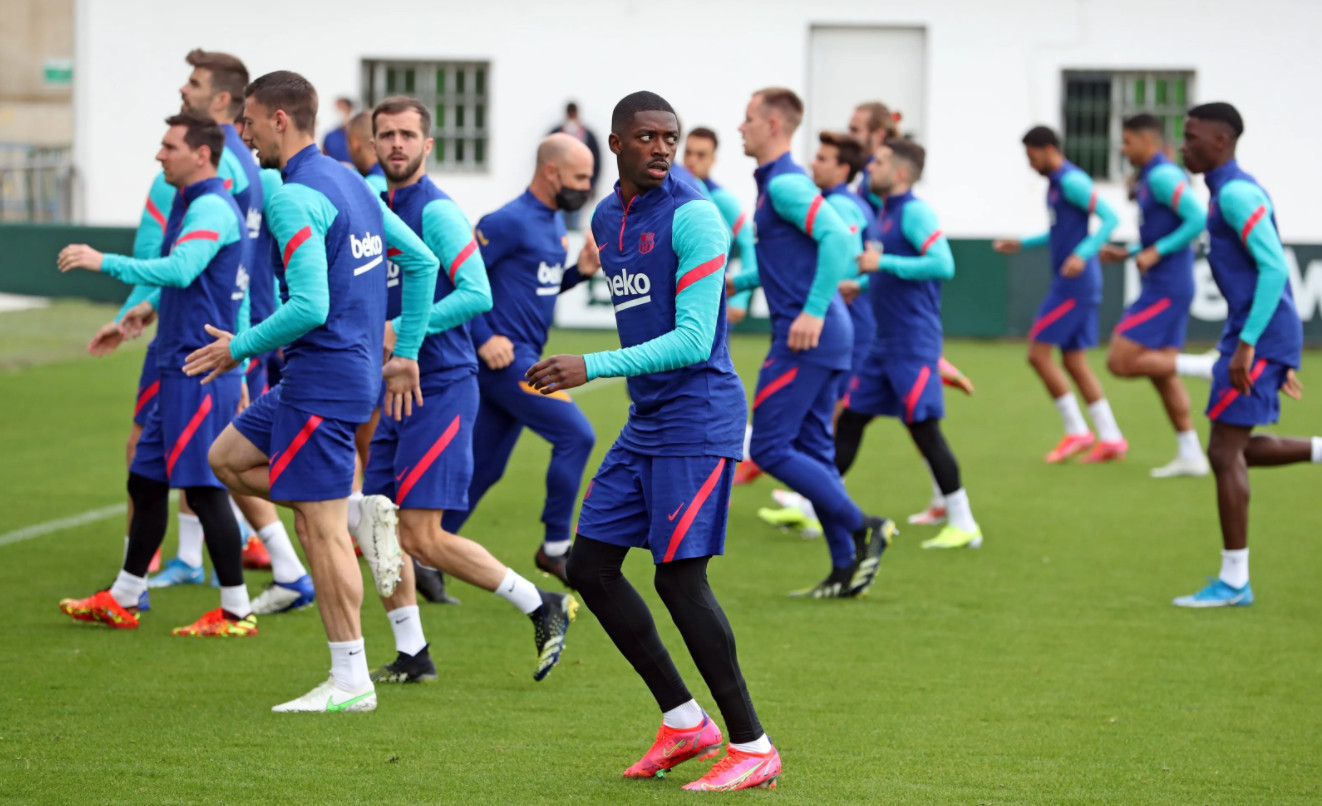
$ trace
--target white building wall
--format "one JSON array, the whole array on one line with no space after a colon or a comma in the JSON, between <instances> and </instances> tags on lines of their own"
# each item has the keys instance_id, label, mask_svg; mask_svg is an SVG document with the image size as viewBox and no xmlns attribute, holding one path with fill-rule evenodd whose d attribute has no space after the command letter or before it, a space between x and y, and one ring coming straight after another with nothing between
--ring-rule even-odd
<instances>
[{"instance_id":1,"label":"white building wall","mask_svg":"<svg viewBox=\"0 0 1322 806\"><path fill-rule=\"evenodd\" d=\"M1322 117L1315 91L1322 76L1322 1L1258 0L1248 12L1240 0L827 0L679 0L660 6L593 0L570 2L396 2L379 6L346 0L233 0L209 14L177 0L76 0L75 157L83 179L85 220L97 224L133 224L152 176L162 117L177 109L177 88L188 75L183 55L194 46L232 52L244 59L254 76L278 68L305 74L321 92L323 123L331 122L335 96L359 96L361 58L490 59L490 170L487 174L435 176L474 219L519 193L531 170L533 144L559 119L564 100L575 98L604 147L612 104L627 92L649 88L670 99L687 126L709 125L723 138L715 177L752 202L752 161L741 155L737 130L749 92L770 84L805 87L811 24L921 25L927 29L927 99L922 115L930 163L920 191L935 204L948 235L1024 234L1046 228L1043 181L1028 170L1018 139L1032 123L1060 126L1062 69L1196 69L1195 101L1229 100L1241 108L1247 127L1239 158L1274 195L1286 241L1322 241L1322 208L1316 152ZM1133 233L1133 214L1117 186L1102 190L1124 212L1122 234ZM877 95L860 75L856 95L861 102ZM803 159L815 137L801 131L796 154ZM615 171L607 164L599 190L608 190Z\"/></svg>"}]
</instances>

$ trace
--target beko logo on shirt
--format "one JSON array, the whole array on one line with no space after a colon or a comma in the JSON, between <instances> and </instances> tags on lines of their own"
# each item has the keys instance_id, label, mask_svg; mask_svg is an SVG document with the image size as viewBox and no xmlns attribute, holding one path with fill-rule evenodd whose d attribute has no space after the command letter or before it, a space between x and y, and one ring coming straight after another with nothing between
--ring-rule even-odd
<instances>
[{"instance_id":1,"label":"beko logo on shirt","mask_svg":"<svg viewBox=\"0 0 1322 806\"><path fill-rule=\"evenodd\" d=\"M353 270L355 276L365 273L380 264L383 260L383 242L381 237L366 232L361 239L350 232L349 240L352 254L355 259L370 257L374 259Z\"/></svg>"},{"instance_id":2,"label":"beko logo on shirt","mask_svg":"<svg viewBox=\"0 0 1322 806\"><path fill-rule=\"evenodd\" d=\"M613 309L617 312L650 302L650 278L644 273L631 273L626 269L622 269L619 275L607 278L613 297L617 299L631 296L635 297L616 304Z\"/></svg>"},{"instance_id":3,"label":"beko logo on shirt","mask_svg":"<svg viewBox=\"0 0 1322 806\"><path fill-rule=\"evenodd\" d=\"M537 278L540 285L536 290L538 296L553 296L559 293L564 271L560 264L550 265L543 261L538 265Z\"/></svg>"}]
</instances>

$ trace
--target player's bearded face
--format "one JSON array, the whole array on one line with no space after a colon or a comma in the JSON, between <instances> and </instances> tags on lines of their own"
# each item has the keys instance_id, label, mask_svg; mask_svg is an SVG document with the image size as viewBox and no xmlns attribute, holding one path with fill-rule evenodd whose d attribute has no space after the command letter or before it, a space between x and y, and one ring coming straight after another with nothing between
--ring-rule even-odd
<instances>
[{"instance_id":1,"label":"player's bearded face","mask_svg":"<svg viewBox=\"0 0 1322 806\"><path fill-rule=\"evenodd\" d=\"M376 128L371 145L387 179L393 182L403 182L417 175L430 149L431 141L424 136L421 118L415 110L410 109L403 112L393 114L382 112L376 116Z\"/></svg>"},{"instance_id":2,"label":"player's bearded face","mask_svg":"<svg viewBox=\"0 0 1322 806\"><path fill-rule=\"evenodd\" d=\"M891 157L891 149L882 147L875 152L874 159L869 168L869 184L872 191L882 196L888 195L894 186L894 176L893 163Z\"/></svg>"}]
</instances>

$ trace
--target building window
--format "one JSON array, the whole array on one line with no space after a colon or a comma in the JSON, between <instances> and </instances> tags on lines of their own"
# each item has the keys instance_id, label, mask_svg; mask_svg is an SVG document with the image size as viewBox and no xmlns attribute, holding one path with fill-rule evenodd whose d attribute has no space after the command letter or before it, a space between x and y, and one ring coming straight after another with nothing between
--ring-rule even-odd
<instances>
[{"instance_id":1,"label":"building window","mask_svg":"<svg viewBox=\"0 0 1322 806\"><path fill-rule=\"evenodd\" d=\"M1182 139L1185 113L1193 103L1194 75L1193 71L1064 71L1063 133L1065 157L1097 180L1122 181L1132 170L1120 152L1122 123L1125 118L1140 112L1152 113L1162 120L1167 140L1177 146Z\"/></svg>"},{"instance_id":2,"label":"building window","mask_svg":"<svg viewBox=\"0 0 1322 806\"><path fill-rule=\"evenodd\" d=\"M416 98L432 110L434 146L430 169L446 172L486 172L489 162L489 62L373 60L363 60L363 94L369 108L390 95L408 95Z\"/></svg>"}]
</instances>

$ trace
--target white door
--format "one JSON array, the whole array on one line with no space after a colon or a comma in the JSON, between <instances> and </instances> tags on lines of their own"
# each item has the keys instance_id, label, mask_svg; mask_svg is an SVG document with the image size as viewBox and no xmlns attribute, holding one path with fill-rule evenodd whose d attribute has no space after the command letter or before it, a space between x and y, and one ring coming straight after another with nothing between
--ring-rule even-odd
<instances>
[{"instance_id":1,"label":"white door","mask_svg":"<svg viewBox=\"0 0 1322 806\"><path fill-rule=\"evenodd\" d=\"M845 132L853 109L861 102L880 101L901 114L900 131L921 141L924 131L926 54L925 29L917 27L853 26L814 26L810 31L807 117L803 141L810 160L817 146L817 132L827 129Z\"/></svg>"}]
</instances>

